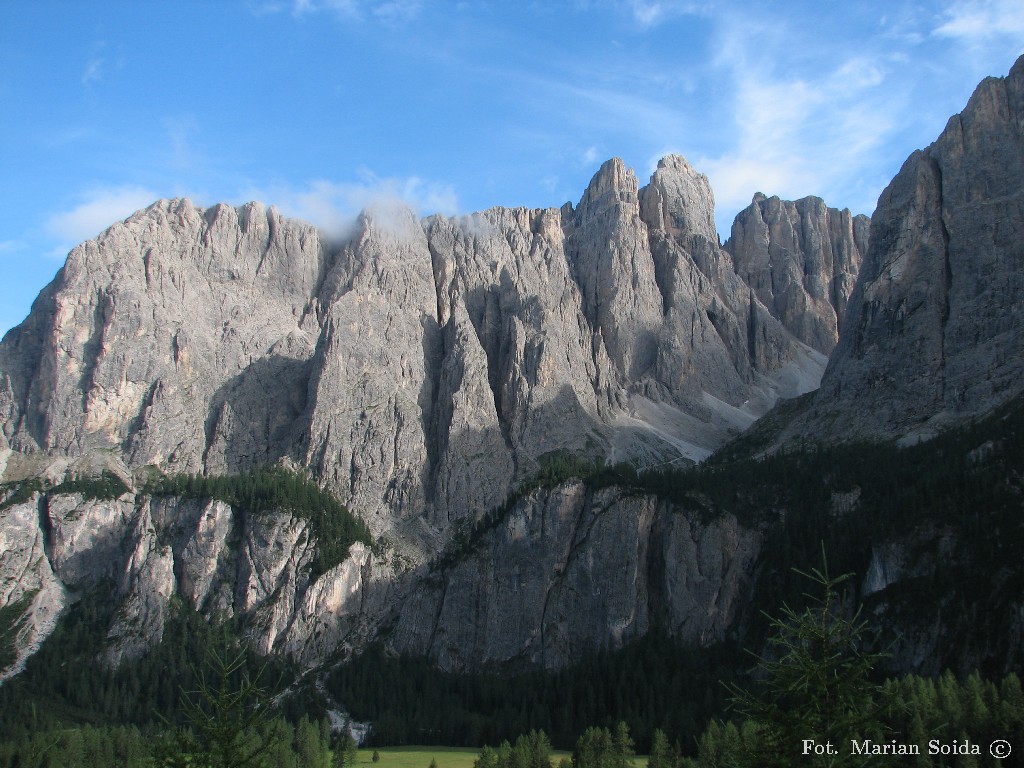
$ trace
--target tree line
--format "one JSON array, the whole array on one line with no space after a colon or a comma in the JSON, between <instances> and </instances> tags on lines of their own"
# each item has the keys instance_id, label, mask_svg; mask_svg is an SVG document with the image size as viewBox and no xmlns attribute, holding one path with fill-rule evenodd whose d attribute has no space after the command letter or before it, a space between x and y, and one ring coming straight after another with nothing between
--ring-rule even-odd
<instances>
[{"instance_id":1,"label":"tree line","mask_svg":"<svg viewBox=\"0 0 1024 768\"><path fill-rule=\"evenodd\" d=\"M233 475L210 476L194 474L157 475L144 485L143 492L152 495L221 500L244 513L256 515L274 511L290 513L308 522L317 543L315 557L311 565L311 574L314 578L347 559L351 545L358 541L371 545L372 538L366 523L354 514L329 491L322 488L306 475L275 466L266 466Z\"/></svg>"}]
</instances>

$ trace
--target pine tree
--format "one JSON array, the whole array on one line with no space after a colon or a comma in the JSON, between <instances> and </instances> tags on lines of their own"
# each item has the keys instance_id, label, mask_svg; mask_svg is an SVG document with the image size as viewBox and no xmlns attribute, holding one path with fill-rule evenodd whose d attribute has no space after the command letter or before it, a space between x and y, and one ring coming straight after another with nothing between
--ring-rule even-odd
<instances>
[{"instance_id":1,"label":"pine tree","mask_svg":"<svg viewBox=\"0 0 1024 768\"><path fill-rule=\"evenodd\" d=\"M634 748L634 743L630 735L629 730L625 722L621 721L616 726L615 732L613 738L613 760L612 764L613 768L632 768L632 763L631 759L635 753Z\"/></svg>"},{"instance_id":2,"label":"pine tree","mask_svg":"<svg viewBox=\"0 0 1024 768\"><path fill-rule=\"evenodd\" d=\"M665 733L661 729L656 729L653 735L650 756L648 762L648 768L675 768L675 755Z\"/></svg>"},{"instance_id":3,"label":"pine tree","mask_svg":"<svg viewBox=\"0 0 1024 768\"><path fill-rule=\"evenodd\" d=\"M231 651L226 642L223 648L211 648L208 653L207 669L196 671L197 689L190 692L182 692L181 706L191 726L190 730L178 731L178 744L161 756L162 764L171 766L186 765L193 759L215 768L244 768L267 765L267 755L283 737L283 729L269 717L270 698L260 683L260 673L253 677L243 672L246 660L244 649Z\"/></svg>"}]
</instances>

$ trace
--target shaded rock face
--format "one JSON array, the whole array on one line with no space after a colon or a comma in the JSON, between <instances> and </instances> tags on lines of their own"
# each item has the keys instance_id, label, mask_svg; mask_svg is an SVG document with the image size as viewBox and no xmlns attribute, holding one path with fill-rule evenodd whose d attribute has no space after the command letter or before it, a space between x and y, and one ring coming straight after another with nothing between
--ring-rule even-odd
<instances>
[{"instance_id":1,"label":"shaded rock face","mask_svg":"<svg viewBox=\"0 0 1024 768\"><path fill-rule=\"evenodd\" d=\"M829 208L819 198L809 197L793 202L757 194L749 207L740 212L733 225L731 237L724 246L734 259L736 270L763 303L799 340L828 356L837 343L847 305L855 284L861 261L868 248L870 225L869 217Z\"/></svg>"},{"instance_id":2,"label":"shaded rock face","mask_svg":"<svg viewBox=\"0 0 1024 768\"><path fill-rule=\"evenodd\" d=\"M655 620L685 643L701 647L721 640L747 598L761 537L727 516L705 526L695 516L649 497L628 495L617 489L594 492L575 482L547 491L538 491L520 502L510 516L473 552L455 566L421 580L402 604L389 642L396 651L429 656L443 669L460 671L494 665L557 668L570 664L582 648L619 648L630 639L644 635Z\"/></svg>"},{"instance_id":3,"label":"shaded rock face","mask_svg":"<svg viewBox=\"0 0 1024 768\"><path fill-rule=\"evenodd\" d=\"M963 112L951 118L939 139L926 150L915 152L883 193L872 221L871 242L851 299L838 344L811 410L790 431L832 439L837 435L903 436L913 440L986 411L1024 390L1024 345L1022 301L1024 286L1024 61L1018 61L1006 78L989 78L980 84Z\"/></svg>"}]
</instances>

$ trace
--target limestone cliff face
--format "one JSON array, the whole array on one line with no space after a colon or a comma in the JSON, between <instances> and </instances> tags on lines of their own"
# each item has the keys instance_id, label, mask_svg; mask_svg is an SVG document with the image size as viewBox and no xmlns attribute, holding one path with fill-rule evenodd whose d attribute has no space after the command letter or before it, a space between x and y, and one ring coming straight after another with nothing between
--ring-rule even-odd
<instances>
[{"instance_id":1,"label":"limestone cliff face","mask_svg":"<svg viewBox=\"0 0 1024 768\"><path fill-rule=\"evenodd\" d=\"M757 194L749 207L740 212L733 225L731 237L724 246L734 259L736 270L761 301L798 339L828 356L835 346L863 256L867 252L870 229L868 217L830 208L819 198L809 197L793 202Z\"/></svg>"},{"instance_id":2,"label":"limestone cliff face","mask_svg":"<svg viewBox=\"0 0 1024 768\"><path fill-rule=\"evenodd\" d=\"M913 153L881 197L872 221L871 240L828 371L810 410L791 428L791 434L809 434L834 440L837 435L905 436L911 440L988 410L1024 389L1024 315L1021 311L1024 259L1024 60L1019 60L1006 78L989 78L980 84L963 112L951 118L939 139L927 149Z\"/></svg>"},{"instance_id":3,"label":"limestone cliff face","mask_svg":"<svg viewBox=\"0 0 1024 768\"><path fill-rule=\"evenodd\" d=\"M682 157L668 157L642 189L633 171L616 159L602 165L577 205L548 210L494 209L464 217L419 219L399 205L370 208L343 242L326 242L314 228L259 206L197 208L186 200L160 201L75 249L25 321L0 343L0 480L45 476L51 485L71 476L115 470L131 487L141 469L220 474L280 461L306 468L368 522L378 542L377 555L357 544L343 564L313 581L309 576L315 546L304 523L285 514L251 519L222 504L131 495L105 503L51 493L3 512L5 603L29 601L18 645L26 655L50 632L70 592L112 583L120 610L105 654L111 664L140 654L161 637L173 596L211 617L240 616L260 651L287 653L309 667L344 647L359 648L386 623L398 626L395 649L423 651L452 669L522 658L559 667L581 646L615 644L646 630L653 609L689 639L720 638L732 615L724 607L741 582L756 544L740 530L695 543L683 521L652 502L585 498L573 489L556 514L546 497L521 506L514 523L525 532L473 556L503 585L520 578L504 568L518 562L531 590L551 596L544 613L499 591L486 595L494 615L473 612L471 571L445 573L447 599L419 578L459 525L495 508L552 453L648 462L701 459L784 396L815 387L826 359L794 336L743 278L717 240L711 186ZM608 568L624 541L635 577L612 590ZM693 559L719 563L706 594L693 585ZM508 614L522 632L496 635L495 616ZM529 558L551 563L560 573L526 573ZM572 594L589 589L588 608L575 619Z\"/></svg>"},{"instance_id":4,"label":"limestone cliff face","mask_svg":"<svg viewBox=\"0 0 1024 768\"><path fill-rule=\"evenodd\" d=\"M793 397L817 386L817 371L826 358L795 340L738 274L729 253L720 247L714 227L714 199L707 179L679 156L662 159L649 184L641 192L641 214L649 229L650 245L665 315L658 346L657 380L679 404L700 400L714 407L714 400L732 405L744 405L749 412L759 412L778 394Z\"/></svg>"},{"instance_id":5,"label":"limestone cliff face","mask_svg":"<svg viewBox=\"0 0 1024 768\"><path fill-rule=\"evenodd\" d=\"M654 505L578 498L520 544L495 539L490 557L523 564L529 556L561 563L563 577L530 588L558 594L542 624L545 640L494 637L486 615L472 616L470 574L454 571L445 609L417 574L445 547L458 520L472 521L497 506L552 453L636 461L698 460L769 407L778 395L794 395L816 385L825 359L793 336L741 278L713 228L714 199L707 180L680 157L668 157L644 188L619 159L604 163L577 204L548 210L494 209L464 217L420 219L400 206L370 208L343 242L326 243L315 229L260 206L198 208L185 200L161 201L76 248L26 320L0 343L0 455L5 481L43 475L53 484L74 475L113 470L129 483L150 465L164 472L228 473L280 461L306 468L368 522L380 545L375 555L357 545L346 562L311 582L312 543L304 523L287 515L251 519L221 504L130 495L108 503L50 494L4 515L19 558L33 561L28 580L10 562L7 604L28 593L36 607L20 644L26 648L49 632L67 591L114 583L121 617L109 633L108 662L131 658L159 640L174 595L211 617L242 615L255 646L314 664L347 644L359 648L387 619L402 627L396 647L427 651L452 668L509 660L513 642L539 663L560 666L581 645L601 645L646 631L653 604L678 590L673 561L653 592L638 583L605 605L605 562L624 540L638 575L685 547L672 516ZM690 589L686 604L669 601L671 619L687 637L719 637L729 618ZM476 625L482 645L460 650L457 640L421 639L429 615L452 639ZM574 622L570 595L585 582L593 592L586 617ZM588 559L575 561L559 548L584 528L592 532L575 545ZM489 598L499 612L523 611L494 593ZM541 499L523 522L552 516ZM532 627L533 613L513 620Z\"/></svg>"},{"instance_id":6,"label":"limestone cliff face","mask_svg":"<svg viewBox=\"0 0 1024 768\"><path fill-rule=\"evenodd\" d=\"M285 513L243 514L222 502L127 494L118 499L95 501L73 494L39 495L1 511L0 596L4 605L26 601L16 640L19 662L4 674L13 674L49 633L71 595L110 584L116 610L103 657L111 666L137 657L161 639L174 597L213 620L239 617L249 640L259 652L288 654L305 667L315 667L344 649L357 650L379 635L396 651L428 655L446 669L461 670L497 665L564 667L582 648L615 647L646 632L654 618L687 642L702 646L722 639L744 605L761 537L729 517L702 524L695 513L612 489L596 493L572 482L525 496L479 546L440 570L397 568L386 548L375 554L357 542L346 560L313 580L308 569L316 548L306 523Z\"/></svg>"}]
</instances>

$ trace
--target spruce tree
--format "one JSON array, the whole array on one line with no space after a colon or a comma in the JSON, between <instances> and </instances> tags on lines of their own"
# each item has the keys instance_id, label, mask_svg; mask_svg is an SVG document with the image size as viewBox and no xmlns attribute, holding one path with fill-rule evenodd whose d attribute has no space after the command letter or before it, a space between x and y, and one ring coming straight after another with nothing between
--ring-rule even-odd
<instances>
[{"instance_id":1,"label":"spruce tree","mask_svg":"<svg viewBox=\"0 0 1024 768\"><path fill-rule=\"evenodd\" d=\"M757 688L731 687L734 710L757 724L759 735L749 764L760 766L841 766L865 764L870 759L850 754L850 739L880 739L884 733L880 710L881 688L868 678L881 655L864 651L866 625L858 610L850 616L841 601L839 587L853 575L830 576L823 551L821 568L795 572L811 580L820 590L820 596L808 595L811 605L799 611L785 604L778 618L769 617L772 632L766 653L759 657L759 670L764 679ZM832 744L831 754L805 753L805 739L820 745Z\"/></svg>"}]
</instances>

